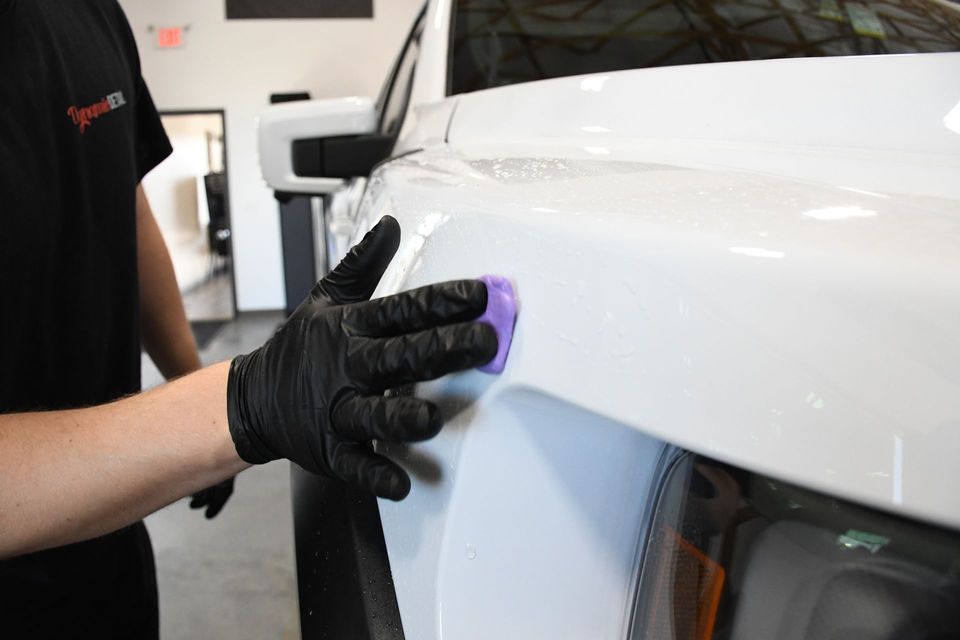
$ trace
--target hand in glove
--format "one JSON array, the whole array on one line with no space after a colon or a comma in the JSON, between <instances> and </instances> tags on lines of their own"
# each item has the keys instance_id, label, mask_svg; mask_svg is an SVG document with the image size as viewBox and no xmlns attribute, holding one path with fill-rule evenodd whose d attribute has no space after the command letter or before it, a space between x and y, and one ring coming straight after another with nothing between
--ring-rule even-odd
<instances>
[{"instance_id":1,"label":"hand in glove","mask_svg":"<svg viewBox=\"0 0 960 640\"><path fill-rule=\"evenodd\" d=\"M225 504L232 494L234 489L234 478L230 478L218 484L200 491L193 495L192 499L189 505L191 509L201 509L206 508L205 515L206 519L213 519L223 508Z\"/></svg>"},{"instance_id":2,"label":"hand in glove","mask_svg":"<svg viewBox=\"0 0 960 640\"><path fill-rule=\"evenodd\" d=\"M374 439L396 442L415 442L435 436L443 424L435 405L413 397L383 397L384 390L486 365L497 353L497 338L491 326L471 322L484 313L488 293L482 281L465 280L442 283L380 299L369 300L399 246L400 230L396 219L385 216L327 277L318 283L307 298L269 342L255 352L233 359L228 379L228 426L240 457L253 465L285 457L313 472L335 477L387 499L402 500L410 491L410 478L397 464L372 452L367 443Z\"/></svg>"}]
</instances>

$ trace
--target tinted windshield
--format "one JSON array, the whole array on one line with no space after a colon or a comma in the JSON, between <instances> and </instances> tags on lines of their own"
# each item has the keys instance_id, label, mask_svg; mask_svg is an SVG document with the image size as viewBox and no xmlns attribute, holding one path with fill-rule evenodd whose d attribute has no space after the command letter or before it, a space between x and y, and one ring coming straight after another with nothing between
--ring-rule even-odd
<instances>
[{"instance_id":1,"label":"tinted windshield","mask_svg":"<svg viewBox=\"0 0 960 640\"><path fill-rule=\"evenodd\" d=\"M711 62L797 57L863 55L902 53L960 51L960 5L952 0L885 0L870 2L835 0L756 0L740 2L693 0L458 0L455 8L450 70L451 93L463 93L487 88L556 77L638 68Z\"/></svg>"}]
</instances>

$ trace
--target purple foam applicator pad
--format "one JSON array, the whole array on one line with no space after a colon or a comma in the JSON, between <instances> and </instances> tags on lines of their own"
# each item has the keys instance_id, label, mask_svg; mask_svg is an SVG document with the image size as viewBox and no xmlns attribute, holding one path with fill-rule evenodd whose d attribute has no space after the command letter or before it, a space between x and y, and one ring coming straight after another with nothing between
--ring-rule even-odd
<instances>
[{"instance_id":1,"label":"purple foam applicator pad","mask_svg":"<svg viewBox=\"0 0 960 640\"><path fill-rule=\"evenodd\" d=\"M477 369L482 372L494 374L498 374L503 372L512 340L517 316L517 306L513 288L510 282L504 277L492 275L486 275L477 279L486 285L488 293L488 303L485 311L477 321L486 323L494 329L498 340L498 350L495 357L487 364Z\"/></svg>"}]
</instances>

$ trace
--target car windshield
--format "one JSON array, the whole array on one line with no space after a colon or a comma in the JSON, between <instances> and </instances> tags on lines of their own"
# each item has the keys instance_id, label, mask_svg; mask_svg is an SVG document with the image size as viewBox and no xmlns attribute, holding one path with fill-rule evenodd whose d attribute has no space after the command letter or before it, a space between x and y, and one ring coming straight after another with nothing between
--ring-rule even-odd
<instances>
[{"instance_id":1,"label":"car windshield","mask_svg":"<svg viewBox=\"0 0 960 640\"><path fill-rule=\"evenodd\" d=\"M450 69L450 93L455 94L518 83L565 76L659 66L796 57L838 56L960 51L960 5L954 0L880 0L876 1L814 0L753 0L745 1L675 0L458 0L454 9Z\"/></svg>"}]
</instances>

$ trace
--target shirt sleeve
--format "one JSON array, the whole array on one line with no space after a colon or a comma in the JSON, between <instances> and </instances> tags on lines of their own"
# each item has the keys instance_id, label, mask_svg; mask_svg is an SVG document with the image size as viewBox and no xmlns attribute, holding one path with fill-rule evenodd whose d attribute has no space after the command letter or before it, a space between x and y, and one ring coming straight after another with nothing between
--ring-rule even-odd
<instances>
[{"instance_id":1,"label":"shirt sleeve","mask_svg":"<svg viewBox=\"0 0 960 640\"><path fill-rule=\"evenodd\" d=\"M135 100L136 120L135 142L138 183L154 168L158 165L172 153L172 146L162 124L151 95L142 77L138 75L136 79L137 85Z\"/></svg>"},{"instance_id":2,"label":"shirt sleeve","mask_svg":"<svg viewBox=\"0 0 960 640\"><path fill-rule=\"evenodd\" d=\"M126 16L120 4L114 0L111 3L116 13L130 66L135 93L133 107L135 111L134 139L136 170L138 183L154 168L170 155L174 150L164 129L152 97L142 76L140 59L133 33Z\"/></svg>"}]
</instances>

